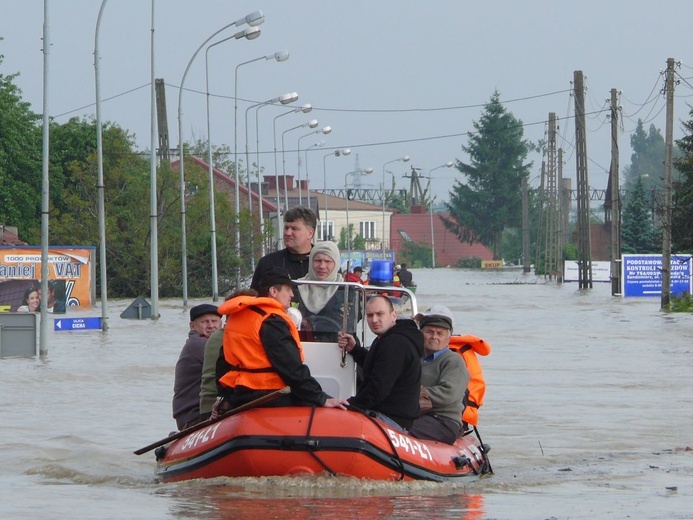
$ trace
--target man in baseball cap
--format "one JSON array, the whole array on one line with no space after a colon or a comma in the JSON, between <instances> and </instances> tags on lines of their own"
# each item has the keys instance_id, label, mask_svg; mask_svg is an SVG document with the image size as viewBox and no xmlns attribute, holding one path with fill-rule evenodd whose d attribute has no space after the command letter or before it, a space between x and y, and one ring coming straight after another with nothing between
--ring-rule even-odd
<instances>
[{"instance_id":1,"label":"man in baseball cap","mask_svg":"<svg viewBox=\"0 0 693 520\"><path fill-rule=\"evenodd\" d=\"M461 417L464 406L463 400L469 380L469 375L464 361L460 355L450 350L448 346L454 325L454 319L451 311L446 306L436 305L427 313L416 317L424 337L424 356L422 363L420 402L423 416L415 420L410 432L415 437L453 444L458 436L462 426Z\"/></svg>"},{"instance_id":2,"label":"man in baseball cap","mask_svg":"<svg viewBox=\"0 0 693 520\"><path fill-rule=\"evenodd\" d=\"M175 368L174 389L174 395L172 403L173 416L180 430L195 423L199 418L199 399L204 358L204 347L210 335L221 327L221 319L217 306L210 304L201 304L191 308L189 312L190 320L190 328L187 340L181 352Z\"/></svg>"}]
</instances>

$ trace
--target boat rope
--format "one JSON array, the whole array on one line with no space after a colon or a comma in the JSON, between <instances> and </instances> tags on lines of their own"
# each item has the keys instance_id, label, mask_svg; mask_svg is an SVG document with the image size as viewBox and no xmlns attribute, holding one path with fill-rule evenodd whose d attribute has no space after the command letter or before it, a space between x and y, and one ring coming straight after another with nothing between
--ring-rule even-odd
<instances>
[{"instance_id":1,"label":"boat rope","mask_svg":"<svg viewBox=\"0 0 693 520\"><path fill-rule=\"evenodd\" d=\"M310 441L313 421L315 416L316 406L312 406L306 436L306 446L310 455L333 477L339 475L334 471L315 453L314 448L314 443Z\"/></svg>"},{"instance_id":2,"label":"boat rope","mask_svg":"<svg viewBox=\"0 0 693 520\"><path fill-rule=\"evenodd\" d=\"M494 473L492 468L486 447L481 438L478 430L476 426L474 426L474 431L479 441L480 445L480 450L484 456L485 463L488 469L489 475Z\"/></svg>"}]
</instances>

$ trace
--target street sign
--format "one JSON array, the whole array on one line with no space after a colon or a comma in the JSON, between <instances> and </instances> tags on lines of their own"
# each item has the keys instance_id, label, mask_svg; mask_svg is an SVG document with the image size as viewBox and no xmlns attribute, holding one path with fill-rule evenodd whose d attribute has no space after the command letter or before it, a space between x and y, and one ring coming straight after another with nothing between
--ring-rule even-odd
<instances>
[{"instance_id":1,"label":"street sign","mask_svg":"<svg viewBox=\"0 0 693 520\"><path fill-rule=\"evenodd\" d=\"M54 331L60 331L85 330L100 330L102 326L100 317L88 317L86 318L66 318L54 319Z\"/></svg>"}]
</instances>

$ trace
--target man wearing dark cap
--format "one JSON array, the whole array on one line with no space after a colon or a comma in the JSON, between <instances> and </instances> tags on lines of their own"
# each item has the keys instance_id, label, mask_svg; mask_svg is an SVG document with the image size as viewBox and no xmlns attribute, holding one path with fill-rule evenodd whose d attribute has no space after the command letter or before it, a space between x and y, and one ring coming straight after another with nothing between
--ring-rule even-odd
<instances>
[{"instance_id":1,"label":"man wearing dark cap","mask_svg":"<svg viewBox=\"0 0 693 520\"><path fill-rule=\"evenodd\" d=\"M274 405L315 405L345 409L346 402L331 397L322 391L320 384L311 376L308 366L304 364L304 355L297 328L287 313L293 296L292 282L287 270L276 266L271 266L261 274L257 297L241 296L228 300L220 306L219 313L228 316L223 339L223 354L217 364L217 377L219 394L224 400L216 409L219 414L287 386L291 389L291 393L274 401Z\"/></svg>"},{"instance_id":2,"label":"man wearing dark cap","mask_svg":"<svg viewBox=\"0 0 693 520\"><path fill-rule=\"evenodd\" d=\"M183 429L199 419L199 400L205 345L208 338L211 334L221 327L221 318L216 305L202 304L190 308L190 329L187 340L181 352L175 368L174 393L172 404L173 415L179 429Z\"/></svg>"},{"instance_id":3,"label":"man wearing dark cap","mask_svg":"<svg viewBox=\"0 0 693 520\"><path fill-rule=\"evenodd\" d=\"M284 216L283 240L286 248L265 255L258 262L251 282L250 289L259 290L261 276L269 266L278 266L287 270L291 279L296 279L307 275L309 268L309 257L312 247L312 242L317 224L317 216L311 209L299 206L288 210Z\"/></svg>"},{"instance_id":4,"label":"man wearing dark cap","mask_svg":"<svg viewBox=\"0 0 693 520\"><path fill-rule=\"evenodd\" d=\"M348 282L363 283L362 276L363 270L361 266L357 266L353 268L353 273L348 273L345 277L345 281Z\"/></svg>"},{"instance_id":5,"label":"man wearing dark cap","mask_svg":"<svg viewBox=\"0 0 693 520\"><path fill-rule=\"evenodd\" d=\"M463 400L470 377L463 359L459 354L450 350L448 346L454 325L454 321L451 311L442 305L436 305L426 314L417 316L424 338L424 357L422 361L420 404L423 416L415 420L409 432L415 437L453 444L460 433L462 412L464 408Z\"/></svg>"}]
</instances>

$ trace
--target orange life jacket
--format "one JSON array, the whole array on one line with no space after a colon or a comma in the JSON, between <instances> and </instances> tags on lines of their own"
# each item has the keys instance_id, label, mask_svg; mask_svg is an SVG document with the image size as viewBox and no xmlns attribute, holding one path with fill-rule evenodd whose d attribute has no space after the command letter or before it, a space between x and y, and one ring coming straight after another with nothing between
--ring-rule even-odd
<instances>
[{"instance_id":1,"label":"orange life jacket","mask_svg":"<svg viewBox=\"0 0 693 520\"><path fill-rule=\"evenodd\" d=\"M457 352L463 357L470 375L470 380L465 395L464 402L465 406L462 417L462 421L472 425L476 426L478 422L478 409L482 405L486 387L481 368L477 355L485 356L489 354L491 350L491 346L483 339L473 335L452 335L449 344L449 348Z\"/></svg>"},{"instance_id":2,"label":"orange life jacket","mask_svg":"<svg viewBox=\"0 0 693 520\"><path fill-rule=\"evenodd\" d=\"M260 329L265 320L271 316L278 316L285 320L300 354L301 362L305 359L297 328L280 303L273 298L265 297L239 296L223 303L218 309L219 313L228 315L223 338L223 352L225 361L232 368L219 379L219 383L230 388L241 386L255 390L279 390L287 385L276 372L268 359L260 338Z\"/></svg>"}]
</instances>

